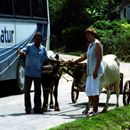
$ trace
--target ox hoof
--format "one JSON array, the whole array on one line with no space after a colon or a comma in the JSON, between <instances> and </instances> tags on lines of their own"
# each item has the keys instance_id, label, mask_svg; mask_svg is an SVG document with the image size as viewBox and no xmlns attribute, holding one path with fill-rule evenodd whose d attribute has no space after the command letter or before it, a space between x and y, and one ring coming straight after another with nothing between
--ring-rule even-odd
<instances>
[{"instance_id":1,"label":"ox hoof","mask_svg":"<svg viewBox=\"0 0 130 130\"><path fill-rule=\"evenodd\" d=\"M45 112L47 112L48 108L47 105L46 107L42 107L42 111Z\"/></svg>"},{"instance_id":2,"label":"ox hoof","mask_svg":"<svg viewBox=\"0 0 130 130\"><path fill-rule=\"evenodd\" d=\"M60 111L60 108L59 107L55 107L55 111Z\"/></svg>"},{"instance_id":3,"label":"ox hoof","mask_svg":"<svg viewBox=\"0 0 130 130\"><path fill-rule=\"evenodd\" d=\"M102 113L106 113L107 111L107 109L105 107L102 111Z\"/></svg>"},{"instance_id":4,"label":"ox hoof","mask_svg":"<svg viewBox=\"0 0 130 130\"><path fill-rule=\"evenodd\" d=\"M54 109L54 105L52 104L50 104L49 108L52 109Z\"/></svg>"},{"instance_id":5,"label":"ox hoof","mask_svg":"<svg viewBox=\"0 0 130 130\"><path fill-rule=\"evenodd\" d=\"M81 112L84 114L88 114L88 110L85 108L86 109Z\"/></svg>"}]
</instances>

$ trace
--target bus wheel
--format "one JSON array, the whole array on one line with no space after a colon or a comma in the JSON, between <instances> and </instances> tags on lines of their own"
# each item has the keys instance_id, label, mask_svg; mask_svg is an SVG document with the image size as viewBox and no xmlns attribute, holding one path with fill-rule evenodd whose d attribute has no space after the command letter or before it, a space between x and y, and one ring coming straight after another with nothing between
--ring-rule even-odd
<instances>
[{"instance_id":1,"label":"bus wheel","mask_svg":"<svg viewBox=\"0 0 130 130\"><path fill-rule=\"evenodd\" d=\"M19 93L23 93L24 91L24 72L25 64L23 60L21 58L18 62L17 69L17 77L16 81L17 79L16 84L16 91Z\"/></svg>"}]
</instances>

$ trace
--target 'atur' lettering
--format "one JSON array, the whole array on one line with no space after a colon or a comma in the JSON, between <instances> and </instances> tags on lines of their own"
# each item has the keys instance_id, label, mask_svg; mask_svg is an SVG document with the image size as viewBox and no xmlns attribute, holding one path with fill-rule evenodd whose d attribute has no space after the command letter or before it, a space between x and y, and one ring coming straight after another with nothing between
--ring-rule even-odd
<instances>
[{"instance_id":1,"label":"'atur' lettering","mask_svg":"<svg viewBox=\"0 0 130 130\"><path fill-rule=\"evenodd\" d=\"M1 43L13 43L13 38L14 30L7 30L5 26L3 30L1 30L0 39Z\"/></svg>"}]
</instances>

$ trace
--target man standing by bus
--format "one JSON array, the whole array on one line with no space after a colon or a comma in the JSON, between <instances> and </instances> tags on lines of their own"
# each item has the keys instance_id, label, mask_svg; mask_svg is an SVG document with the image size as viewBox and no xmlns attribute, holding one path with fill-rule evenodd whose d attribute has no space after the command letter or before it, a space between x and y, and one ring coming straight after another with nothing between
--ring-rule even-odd
<instances>
[{"instance_id":1,"label":"man standing by bus","mask_svg":"<svg viewBox=\"0 0 130 130\"><path fill-rule=\"evenodd\" d=\"M25 84L24 88L25 92L24 96L25 104L25 108L26 114L31 114L32 109L31 102L30 90L31 90L32 81L34 81L34 107L33 109L34 113L42 113L41 108L41 70L43 63L47 61L47 52L44 46L42 44L41 46L42 38L42 34L40 32L36 32L36 33L34 37L34 43L32 44L28 44L26 48L22 48L24 49L18 51L21 56L25 56L26 54L25 67Z\"/></svg>"}]
</instances>

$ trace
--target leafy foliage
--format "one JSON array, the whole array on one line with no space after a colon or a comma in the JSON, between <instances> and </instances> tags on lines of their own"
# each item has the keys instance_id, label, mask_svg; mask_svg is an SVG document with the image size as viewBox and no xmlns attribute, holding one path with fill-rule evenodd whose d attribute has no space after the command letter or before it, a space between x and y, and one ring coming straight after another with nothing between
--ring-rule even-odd
<instances>
[{"instance_id":1,"label":"leafy foliage","mask_svg":"<svg viewBox=\"0 0 130 130\"><path fill-rule=\"evenodd\" d=\"M65 46L65 50L63 51L67 52L76 51L78 47L78 50L82 50L86 49L85 38L84 33L83 29L84 31L84 26L73 26L68 28L67 28L62 31L62 35L63 43Z\"/></svg>"},{"instance_id":2,"label":"leafy foliage","mask_svg":"<svg viewBox=\"0 0 130 130\"><path fill-rule=\"evenodd\" d=\"M119 58L123 60L128 54L129 56L130 50L129 52L130 48L130 26L127 22L126 20L119 21L115 21L117 20L110 22L111 21L106 21L102 20L104 21L98 21L93 24L92 27L96 28L98 36L104 46L104 54L107 54L112 53L118 55Z\"/></svg>"},{"instance_id":3,"label":"leafy foliage","mask_svg":"<svg viewBox=\"0 0 130 130\"><path fill-rule=\"evenodd\" d=\"M108 18L108 12L110 12L110 6L111 4L111 9L114 4L114 0L60 0L49 0L50 11L51 23L51 33L57 37L57 47L61 47L66 46L66 42L63 41L64 40L62 35L64 30L67 30L68 28L72 28L76 26L80 28L80 26L89 26L93 23L97 21L97 20L106 19ZM72 44L76 44L74 39L74 41L73 40ZM51 40L52 42L54 41L52 40ZM83 29L82 31L84 32ZM73 39L75 38L71 38ZM62 43L64 42L64 44Z\"/></svg>"},{"instance_id":4,"label":"leafy foliage","mask_svg":"<svg viewBox=\"0 0 130 130\"><path fill-rule=\"evenodd\" d=\"M119 1L120 0L49 0L50 11L51 21L51 29L52 37L51 41L53 46L52 50L53 49L65 47L65 51L76 51L85 48L84 29L90 26L92 26L97 29L98 36L103 44L104 46L104 54L112 53L116 54L122 59L126 59L126 57L130 52L130 26L125 20L121 21L117 21L117 20L113 21L109 21L109 14Z\"/></svg>"}]
</instances>

